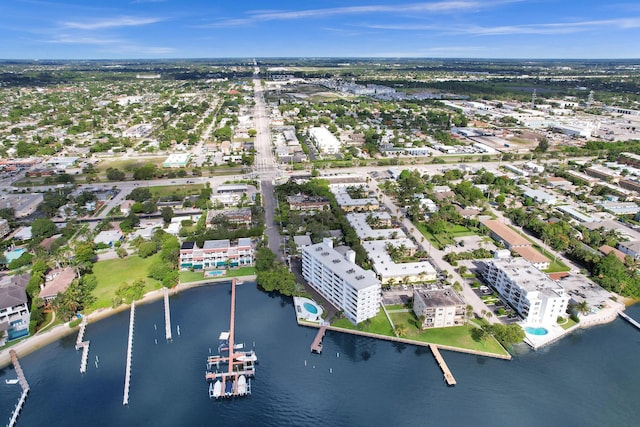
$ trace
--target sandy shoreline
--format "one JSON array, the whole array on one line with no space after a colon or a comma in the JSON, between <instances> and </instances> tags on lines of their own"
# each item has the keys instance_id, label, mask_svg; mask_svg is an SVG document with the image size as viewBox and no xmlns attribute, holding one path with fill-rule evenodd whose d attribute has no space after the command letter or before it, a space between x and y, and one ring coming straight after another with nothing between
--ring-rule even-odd
<instances>
[{"instance_id":1,"label":"sandy shoreline","mask_svg":"<svg viewBox=\"0 0 640 427\"><path fill-rule=\"evenodd\" d=\"M78 332L79 326L70 329L68 322L57 326L41 334L34 335L12 346L0 351L0 369L12 364L9 352L11 349L15 350L19 357L29 354L50 344L58 340L63 337ZM114 308L105 308L99 309L87 315L88 324L104 319L118 313L129 310L130 306L128 303ZM174 295L185 290L218 282L228 282L233 278L226 278L214 278L178 285L174 288L170 289L170 295ZM141 299L136 301L136 305L151 303L163 298L163 290L159 289L147 293ZM236 279L246 281L255 281L255 275L235 277Z\"/></svg>"}]
</instances>

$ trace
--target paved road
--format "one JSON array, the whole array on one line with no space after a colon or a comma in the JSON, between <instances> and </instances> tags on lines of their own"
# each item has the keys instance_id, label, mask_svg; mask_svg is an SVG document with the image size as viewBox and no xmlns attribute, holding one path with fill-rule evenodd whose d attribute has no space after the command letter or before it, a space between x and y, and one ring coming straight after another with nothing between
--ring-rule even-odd
<instances>
[{"instance_id":1,"label":"paved road","mask_svg":"<svg viewBox=\"0 0 640 427\"><path fill-rule=\"evenodd\" d=\"M473 307L474 313L480 317L483 310L487 310L487 307L477 294L473 290L467 280L461 277L450 264L443 259L445 252L431 246L421 233L405 215L399 209L388 196L380 192L380 199L382 203L389 211L391 216L397 217L402 226L413 238L421 249L427 250L430 256L432 264L439 270L446 270L449 274L451 283L459 282L462 286L462 296L465 302ZM368 184L371 191L377 191L377 181L371 179ZM489 322L494 323L501 323L494 317L490 317Z\"/></svg>"}]
</instances>

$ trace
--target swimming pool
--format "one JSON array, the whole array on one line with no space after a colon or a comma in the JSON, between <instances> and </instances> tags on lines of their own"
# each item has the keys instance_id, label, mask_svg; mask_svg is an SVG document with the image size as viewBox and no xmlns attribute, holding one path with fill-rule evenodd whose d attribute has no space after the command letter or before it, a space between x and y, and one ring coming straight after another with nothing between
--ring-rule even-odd
<instances>
[{"instance_id":1,"label":"swimming pool","mask_svg":"<svg viewBox=\"0 0 640 427\"><path fill-rule=\"evenodd\" d=\"M542 327L525 327L524 329L526 333L533 335L537 335L540 336L548 334L548 330Z\"/></svg>"},{"instance_id":2,"label":"swimming pool","mask_svg":"<svg viewBox=\"0 0 640 427\"><path fill-rule=\"evenodd\" d=\"M314 314L318 314L318 310L315 305L312 304L308 302L305 302L303 305L304 307L309 313Z\"/></svg>"}]
</instances>

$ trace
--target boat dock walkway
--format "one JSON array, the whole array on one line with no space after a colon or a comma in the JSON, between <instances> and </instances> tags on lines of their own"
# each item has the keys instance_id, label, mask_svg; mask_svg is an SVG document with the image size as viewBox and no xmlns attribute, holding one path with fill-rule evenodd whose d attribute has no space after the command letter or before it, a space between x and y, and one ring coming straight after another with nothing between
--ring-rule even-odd
<instances>
[{"instance_id":1,"label":"boat dock walkway","mask_svg":"<svg viewBox=\"0 0 640 427\"><path fill-rule=\"evenodd\" d=\"M86 372L89 350L90 340L83 341L85 330L87 323L87 317L83 317L80 327L75 346L76 350L83 349L82 354L80 370L81 374Z\"/></svg>"},{"instance_id":2,"label":"boat dock walkway","mask_svg":"<svg viewBox=\"0 0 640 427\"><path fill-rule=\"evenodd\" d=\"M456 381L441 355L439 350L437 346L433 344L430 344L429 347L432 353L444 375L444 379L448 386L452 386L456 385Z\"/></svg>"},{"instance_id":3,"label":"boat dock walkway","mask_svg":"<svg viewBox=\"0 0 640 427\"><path fill-rule=\"evenodd\" d=\"M130 378L131 376L132 353L133 341L134 326L135 312L135 302L132 302L131 306L129 331L126 367L125 379L124 390L123 405L128 405L129 401Z\"/></svg>"},{"instance_id":4,"label":"boat dock walkway","mask_svg":"<svg viewBox=\"0 0 640 427\"><path fill-rule=\"evenodd\" d=\"M322 343L323 338L326 332L327 326L323 325L318 331L318 332L312 344L311 345L311 351L320 354L322 351L323 346Z\"/></svg>"},{"instance_id":5,"label":"boat dock walkway","mask_svg":"<svg viewBox=\"0 0 640 427\"><path fill-rule=\"evenodd\" d=\"M12 349L9 353L20 384L22 389L22 393L17 405L15 407L11 417L7 426L12 427L14 426L26 400L29 390L29 386L23 371L20 365L18 360L17 353Z\"/></svg>"},{"instance_id":6,"label":"boat dock walkway","mask_svg":"<svg viewBox=\"0 0 640 427\"><path fill-rule=\"evenodd\" d=\"M165 322L165 332L167 341L172 340L171 323L170 313L169 296L168 288L163 288L164 300Z\"/></svg>"},{"instance_id":7,"label":"boat dock walkway","mask_svg":"<svg viewBox=\"0 0 640 427\"><path fill-rule=\"evenodd\" d=\"M619 315L626 320L631 324L637 328L640 329L640 323L639 323L635 320L623 312L619 311L621 312L618 312Z\"/></svg>"}]
</instances>

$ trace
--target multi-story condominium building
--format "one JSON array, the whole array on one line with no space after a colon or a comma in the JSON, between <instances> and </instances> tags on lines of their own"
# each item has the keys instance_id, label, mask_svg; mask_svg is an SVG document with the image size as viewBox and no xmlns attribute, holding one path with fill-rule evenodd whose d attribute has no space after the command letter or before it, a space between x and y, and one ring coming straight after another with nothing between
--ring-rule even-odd
<instances>
[{"instance_id":1,"label":"multi-story condominium building","mask_svg":"<svg viewBox=\"0 0 640 427\"><path fill-rule=\"evenodd\" d=\"M321 154L339 154L341 145L340 142L327 128L323 127L313 127L308 130L309 135L315 144Z\"/></svg>"},{"instance_id":2,"label":"multi-story condominium building","mask_svg":"<svg viewBox=\"0 0 640 427\"><path fill-rule=\"evenodd\" d=\"M363 269L355 264L355 253L351 251L344 257L334 249L332 240L325 238L322 243L315 244L302 249L302 276L308 281L310 285L335 306L343 311L345 317L355 324L376 316L380 306L381 290L380 282L371 271Z\"/></svg>"},{"instance_id":3,"label":"multi-story condominium building","mask_svg":"<svg viewBox=\"0 0 640 427\"><path fill-rule=\"evenodd\" d=\"M329 200L323 197L318 196L314 196L302 195L301 194L297 195L287 196L287 201L289 205L290 210L305 211L315 211L322 210L329 207Z\"/></svg>"},{"instance_id":4,"label":"multi-story condominium building","mask_svg":"<svg viewBox=\"0 0 640 427\"><path fill-rule=\"evenodd\" d=\"M226 239L222 240L209 240L205 241L202 248L197 247L196 242L185 242L181 245L180 254L180 267L184 269L211 269L252 265L254 262L254 249L250 238L239 238L236 245L231 244L230 240Z\"/></svg>"},{"instance_id":5,"label":"multi-story condominium building","mask_svg":"<svg viewBox=\"0 0 640 427\"><path fill-rule=\"evenodd\" d=\"M522 258L507 258L503 259L493 259L485 264L484 278L509 304L513 306L524 319L527 324L555 324L559 316L565 316L568 304L570 298L558 283L536 268L533 264Z\"/></svg>"},{"instance_id":6,"label":"multi-story condominium building","mask_svg":"<svg viewBox=\"0 0 640 427\"><path fill-rule=\"evenodd\" d=\"M422 320L422 328L437 328L455 326L461 325L465 323L466 309L466 304L455 291L451 290L437 289L432 290L415 287L413 297L413 310L417 317Z\"/></svg>"}]
</instances>

